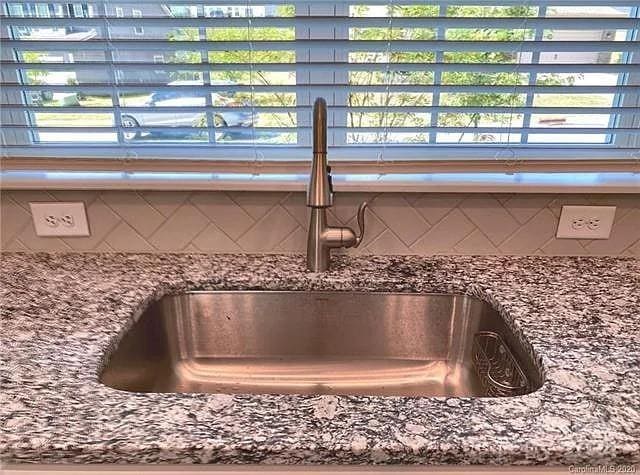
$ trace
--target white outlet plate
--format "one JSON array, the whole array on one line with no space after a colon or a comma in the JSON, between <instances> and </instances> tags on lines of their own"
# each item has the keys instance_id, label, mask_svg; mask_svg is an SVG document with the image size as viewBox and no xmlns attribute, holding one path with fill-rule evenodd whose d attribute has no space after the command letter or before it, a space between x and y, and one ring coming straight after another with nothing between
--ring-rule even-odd
<instances>
[{"instance_id":1,"label":"white outlet plate","mask_svg":"<svg viewBox=\"0 0 640 475\"><path fill-rule=\"evenodd\" d=\"M610 235L616 211L616 207L612 206L563 206L557 230L556 238L575 239L608 239Z\"/></svg>"},{"instance_id":2,"label":"white outlet plate","mask_svg":"<svg viewBox=\"0 0 640 475\"><path fill-rule=\"evenodd\" d=\"M48 237L55 236L88 236L90 235L85 207L83 202L35 202L29 203L34 224L35 231L38 236Z\"/></svg>"}]
</instances>

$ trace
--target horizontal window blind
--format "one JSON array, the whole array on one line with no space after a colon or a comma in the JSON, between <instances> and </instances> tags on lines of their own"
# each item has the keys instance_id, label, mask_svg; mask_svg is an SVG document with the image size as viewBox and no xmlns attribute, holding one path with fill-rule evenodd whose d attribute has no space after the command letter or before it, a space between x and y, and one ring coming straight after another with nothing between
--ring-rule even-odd
<instances>
[{"instance_id":1,"label":"horizontal window blind","mask_svg":"<svg viewBox=\"0 0 640 475\"><path fill-rule=\"evenodd\" d=\"M2 82L2 138L5 157L105 158L205 158L247 161L309 159L311 139L311 106L318 95L329 103L329 137L332 159L370 161L377 164L405 160L631 159L640 162L640 19L638 2L578 0L484 1L464 0L456 1L370 0L366 1L224 0L220 2L175 0L168 2L141 0L134 2L2 2L1 50Z\"/></svg>"}]
</instances>

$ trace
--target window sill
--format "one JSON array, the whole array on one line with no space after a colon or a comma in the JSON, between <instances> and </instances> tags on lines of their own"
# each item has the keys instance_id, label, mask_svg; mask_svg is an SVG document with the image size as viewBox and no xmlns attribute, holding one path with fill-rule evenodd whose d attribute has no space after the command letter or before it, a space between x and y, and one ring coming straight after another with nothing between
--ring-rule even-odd
<instances>
[{"instance_id":1,"label":"window sill","mask_svg":"<svg viewBox=\"0 0 640 475\"><path fill-rule=\"evenodd\" d=\"M515 173L476 173L377 174L334 174L333 180L335 191L416 192L458 192L561 193L640 193L640 172L535 173L531 172ZM0 175L3 190L36 189L117 189L158 190L295 191L305 191L308 179L307 174L251 174L229 173L108 172L65 172L13 171L5 170Z\"/></svg>"}]
</instances>

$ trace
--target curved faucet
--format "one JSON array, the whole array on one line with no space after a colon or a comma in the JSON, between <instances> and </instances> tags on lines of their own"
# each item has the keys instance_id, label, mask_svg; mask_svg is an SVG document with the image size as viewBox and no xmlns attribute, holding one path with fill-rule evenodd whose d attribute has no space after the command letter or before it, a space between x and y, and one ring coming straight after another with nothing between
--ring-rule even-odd
<instances>
[{"instance_id":1,"label":"curved faucet","mask_svg":"<svg viewBox=\"0 0 640 475\"><path fill-rule=\"evenodd\" d=\"M309 186L307 190L307 206L311 208L311 216L308 234L307 253L307 268L314 272L322 272L329 269L330 261L330 249L344 247L358 247L363 239L365 227L364 215L368 203L364 202L358 207L357 218L359 229L359 236L350 227L336 227L328 226L326 210L333 205L333 191L331 177L331 169L327 164L327 108L326 101L322 98L317 98L313 107L313 156Z\"/></svg>"}]
</instances>

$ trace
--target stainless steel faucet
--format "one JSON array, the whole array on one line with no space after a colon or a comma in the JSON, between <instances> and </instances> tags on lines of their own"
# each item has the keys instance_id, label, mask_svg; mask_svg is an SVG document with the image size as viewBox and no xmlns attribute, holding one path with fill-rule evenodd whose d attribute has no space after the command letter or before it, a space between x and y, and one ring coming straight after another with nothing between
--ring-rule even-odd
<instances>
[{"instance_id":1,"label":"stainless steel faucet","mask_svg":"<svg viewBox=\"0 0 640 475\"><path fill-rule=\"evenodd\" d=\"M364 202L358 207L357 218L359 229L359 236L350 227L332 227L327 224L327 209L333 205L333 191L331 177L331 170L327 163L327 108L326 101L322 98L316 98L313 109L313 158L309 186L307 192L307 206L311 208L311 216L308 234L307 253L307 267L310 271L317 272L328 271L330 263L330 248L357 247L361 244L364 234L364 214L368 203Z\"/></svg>"}]
</instances>

